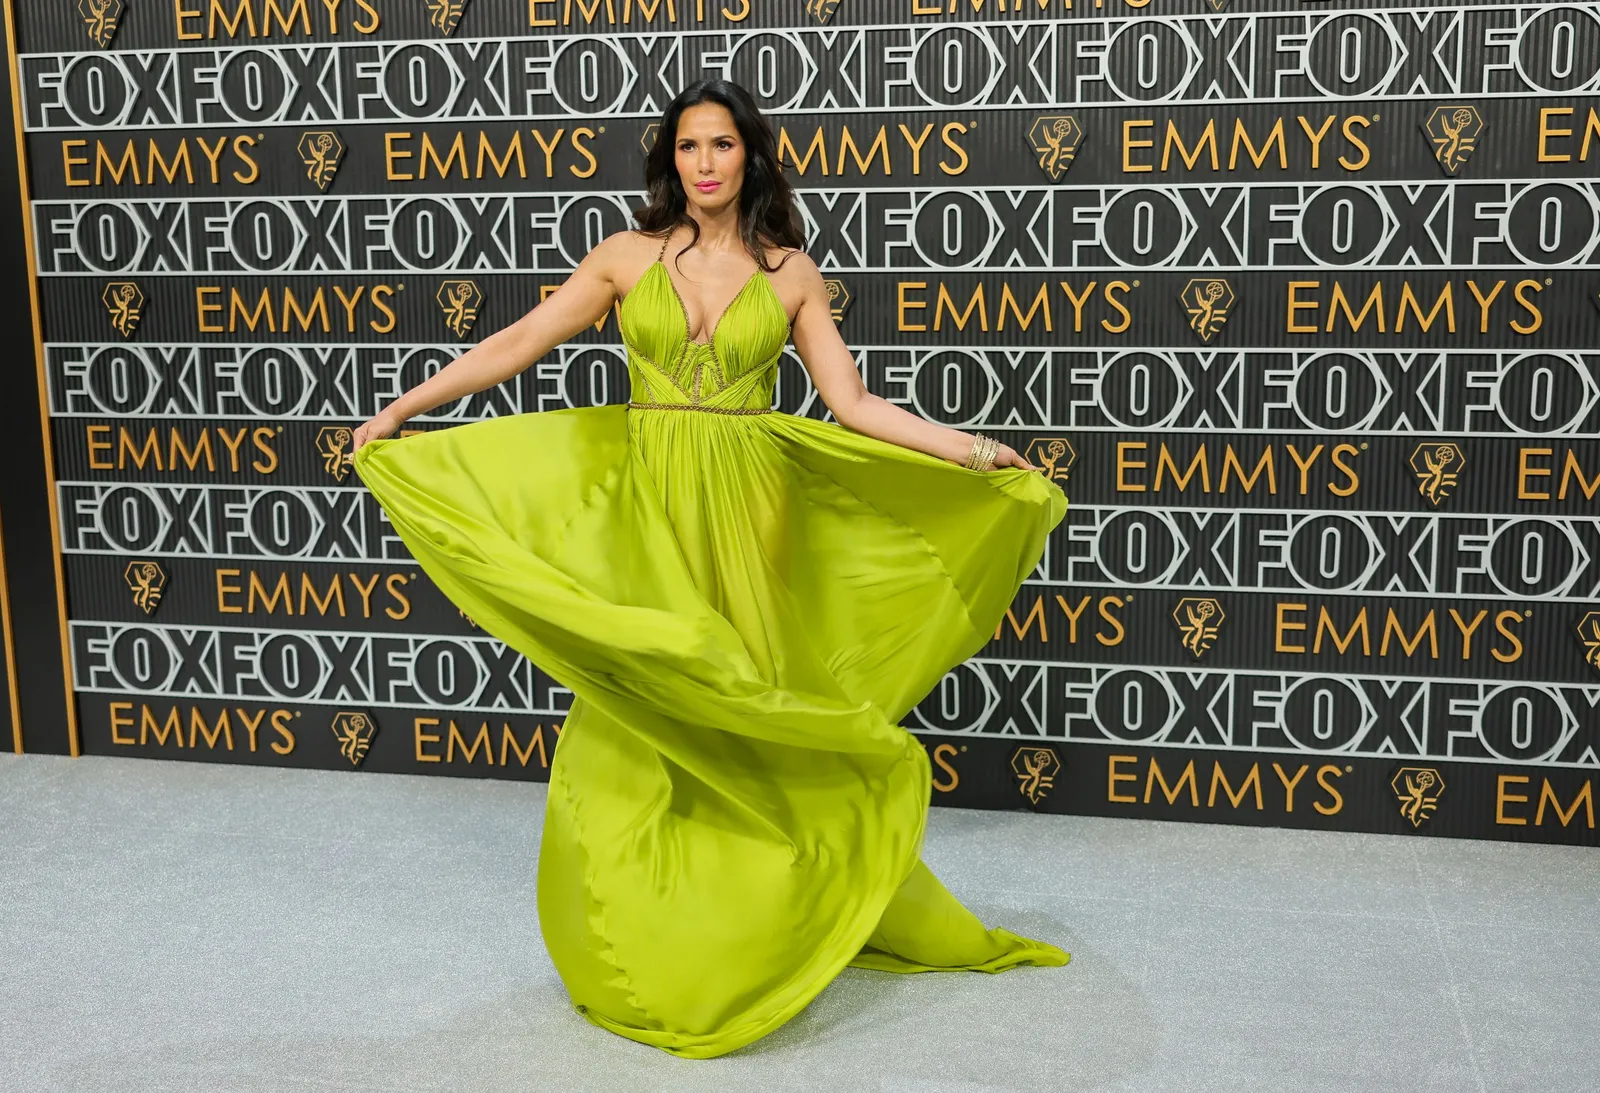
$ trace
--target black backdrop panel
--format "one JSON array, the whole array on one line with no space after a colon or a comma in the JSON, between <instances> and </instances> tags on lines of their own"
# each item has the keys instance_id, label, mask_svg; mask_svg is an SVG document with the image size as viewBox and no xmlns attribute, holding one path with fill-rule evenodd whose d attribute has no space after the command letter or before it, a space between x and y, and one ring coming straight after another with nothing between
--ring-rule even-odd
<instances>
[{"instance_id":1,"label":"black backdrop panel","mask_svg":"<svg viewBox=\"0 0 1600 1093\"><path fill-rule=\"evenodd\" d=\"M339 458L351 427L549 293L600 237L628 226L659 111L691 79L718 74L749 86L773 121L815 258L838 287L838 320L870 390L934 422L996 433L1063 483L1072 505L988 648L950 673L906 720L934 759L934 801L962 806L1592 844L1600 731L1600 3L1301 4L1290 0L531 0L112 0L108 5L15 6L17 121L28 189L16 207L34 265L8 273L37 294L41 359L17 375L38 398L6 419L49 463L3 485L8 563L33 544L19 652L64 662L23 696L73 693L63 750L210 761L545 779L571 693L479 631L429 582ZM627 365L613 315L503 385L419 417L414 429L627 400ZM781 362L778 408L827 418L799 358ZM467 279L482 297L473 326L451 328L438 292Z\"/></svg>"}]
</instances>

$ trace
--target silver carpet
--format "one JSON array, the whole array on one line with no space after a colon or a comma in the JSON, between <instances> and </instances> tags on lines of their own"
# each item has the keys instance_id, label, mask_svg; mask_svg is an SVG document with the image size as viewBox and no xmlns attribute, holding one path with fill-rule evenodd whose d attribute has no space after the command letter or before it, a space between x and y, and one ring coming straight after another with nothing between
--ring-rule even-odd
<instances>
[{"instance_id":1,"label":"silver carpet","mask_svg":"<svg viewBox=\"0 0 1600 1093\"><path fill-rule=\"evenodd\" d=\"M1600 853L1563 848L934 809L925 856L947 885L984 919L1060 943L1074 954L1067 968L902 977L849 969L792 1023L755 1045L716 1061L682 1061L603 1032L574 1014L540 944L533 879L545 790L529 784L109 759L0 756L0 1089L10 1093L423 1091L882 1091L888 1093L1111 1091L1467 1091L1600 1089Z\"/></svg>"}]
</instances>

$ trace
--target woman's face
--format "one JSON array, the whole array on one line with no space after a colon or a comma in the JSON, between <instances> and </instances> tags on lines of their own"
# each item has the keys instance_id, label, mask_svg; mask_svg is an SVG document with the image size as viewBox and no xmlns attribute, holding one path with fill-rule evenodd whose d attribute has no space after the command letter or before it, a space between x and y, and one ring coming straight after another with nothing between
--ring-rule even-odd
<instances>
[{"instance_id":1,"label":"woman's face","mask_svg":"<svg viewBox=\"0 0 1600 1093\"><path fill-rule=\"evenodd\" d=\"M708 213L719 211L737 203L742 185L745 161L745 148L731 112L721 104L703 103L685 109L680 115L676 133L675 164L689 205Z\"/></svg>"}]
</instances>

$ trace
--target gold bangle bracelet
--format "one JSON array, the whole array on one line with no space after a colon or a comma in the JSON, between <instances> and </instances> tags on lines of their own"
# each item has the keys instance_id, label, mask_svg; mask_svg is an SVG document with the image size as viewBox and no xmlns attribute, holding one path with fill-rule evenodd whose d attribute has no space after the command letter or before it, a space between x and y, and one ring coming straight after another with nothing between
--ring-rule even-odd
<instances>
[{"instance_id":1,"label":"gold bangle bracelet","mask_svg":"<svg viewBox=\"0 0 1600 1093\"><path fill-rule=\"evenodd\" d=\"M974 442L964 465L966 469L983 471L992 470L994 466L994 457L998 449L999 443L997 439L978 432L975 436Z\"/></svg>"},{"instance_id":2,"label":"gold bangle bracelet","mask_svg":"<svg viewBox=\"0 0 1600 1093\"><path fill-rule=\"evenodd\" d=\"M975 432L973 441L963 465L964 469L975 470L977 466L977 458L985 439L984 433Z\"/></svg>"},{"instance_id":3,"label":"gold bangle bracelet","mask_svg":"<svg viewBox=\"0 0 1600 1093\"><path fill-rule=\"evenodd\" d=\"M999 446L999 441L992 437L986 437L984 451L976 469L987 472L994 469L994 459Z\"/></svg>"}]
</instances>

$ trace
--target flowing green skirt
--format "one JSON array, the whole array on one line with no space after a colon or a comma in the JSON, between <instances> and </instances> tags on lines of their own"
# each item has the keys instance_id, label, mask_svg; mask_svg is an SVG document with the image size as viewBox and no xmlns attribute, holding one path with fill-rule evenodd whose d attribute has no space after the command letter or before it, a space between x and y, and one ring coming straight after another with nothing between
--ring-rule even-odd
<instances>
[{"instance_id":1,"label":"flowing green skirt","mask_svg":"<svg viewBox=\"0 0 1600 1093\"><path fill-rule=\"evenodd\" d=\"M538 869L538 913L549 953L577 1008L596 1025L684 1057L715 1057L762 1037L801 1010L847 965L901 972L1064 964L1061 949L980 924L919 861L931 787L925 749L897 722L955 665L982 649L1066 508L1061 489L1038 473L1013 468L981 473L829 424L778 412L746 415L605 406L520 415L364 445L353 463L422 568L464 613L575 694L553 762Z\"/></svg>"}]
</instances>

